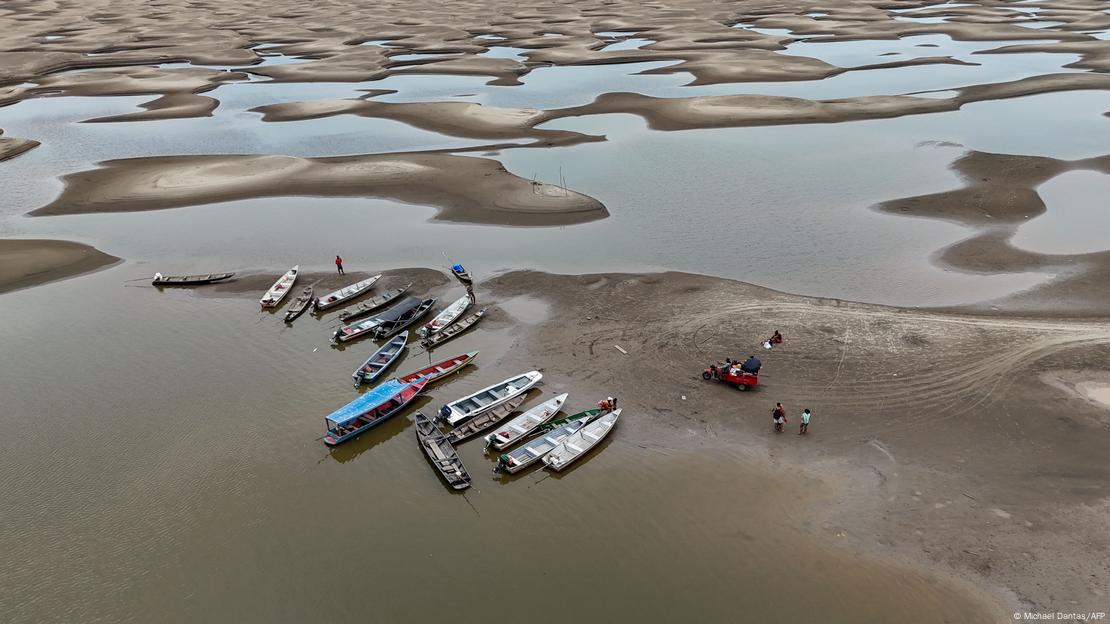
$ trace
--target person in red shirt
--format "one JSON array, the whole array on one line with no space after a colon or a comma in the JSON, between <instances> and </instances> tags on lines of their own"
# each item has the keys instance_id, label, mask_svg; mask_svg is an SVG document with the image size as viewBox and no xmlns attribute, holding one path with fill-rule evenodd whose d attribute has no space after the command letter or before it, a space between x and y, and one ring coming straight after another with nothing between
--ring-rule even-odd
<instances>
[{"instance_id":1,"label":"person in red shirt","mask_svg":"<svg viewBox=\"0 0 1110 624\"><path fill-rule=\"evenodd\" d=\"M335 259L335 263L337 267L338 274L345 274L343 266L343 260L338 254Z\"/></svg>"}]
</instances>

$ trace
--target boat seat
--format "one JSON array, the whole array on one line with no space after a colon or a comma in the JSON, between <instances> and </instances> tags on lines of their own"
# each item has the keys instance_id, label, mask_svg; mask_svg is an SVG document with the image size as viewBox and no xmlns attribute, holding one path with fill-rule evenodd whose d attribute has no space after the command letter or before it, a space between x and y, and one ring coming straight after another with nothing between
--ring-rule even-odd
<instances>
[{"instance_id":1,"label":"boat seat","mask_svg":"<svg viewBox=\"0 0 1110 624\"><path fill-rule=\"evenodd\" d=\"M567 443L567 448L579 454L583 452L584 449L578 447L572 444Z\"/></svg>"},{"instance_id":2,"label":"boat seat","mask_svg":"<svg viewBox=\"0 0 1110 624\"><path fill-rule=\"evenodd\" d=\"M592 440L597 440L600 436L594 434L588 431L583 431L582 433L583 437L587 437Z\"/></svg>"}]
</instances>

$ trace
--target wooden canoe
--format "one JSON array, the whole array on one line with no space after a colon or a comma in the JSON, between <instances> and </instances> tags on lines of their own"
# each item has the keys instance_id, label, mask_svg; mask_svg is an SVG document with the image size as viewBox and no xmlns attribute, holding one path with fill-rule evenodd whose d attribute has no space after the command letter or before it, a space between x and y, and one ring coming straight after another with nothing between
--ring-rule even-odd
<instances>
[{"instance_id":1,"label":"wooden canoe","mask_svg":"<svg viewBox=\"0 0 1110 624\"><path fill-rule=\"evenodd\" d=\"M297 297L287 310L284 319L285 323L291 323L305 312L308 308L312 306L313 300L313 296L314 286L308 286L303 289L302 294Z\"/></svg>"},{"instance_id":2,"label":"wooden canoe","mask_svg":"<svg viewBox=\"0 0 1110 624\"><path fill-rule=\"evenodd\" d=\"M382 375L388 367L396 361L405 348L409 336L405 334L393 338L368 358L361 367L352 374L356 388L362 384L372 382Z\"/></svg>"},{"instance_id":3,"label":"wooden canoe","mask_svg":"<svg viewBox=\"0 0 1110 624\"><path fill-rule=\"evenodd\" d=\"M518 396L524 394L542 380L543 374L537 371L531 371L523 374L516 375L472 394L456 400L443 406L439 413L439 417L450 425L456 427L460 424Z\"/></svg>"},{"instance_id":4,"label":"wooden canoe","mask_svg":"<svg viewBox=\"0 0 1110 624\"><path fill-rule=\"evenodd\" d=\"M343 311L338 315L338 319L344 322L364 316L369 313L390 303L405 293L414 285L411 281L410 283L402 287L390 290Z\"/></svg>"},{"instance_id":5,"label":"wooden canoe","mask_svg":"<svg viewBox=\"0 0 1110 624\"><path fill-rule=\"evenodd\" d=\"M512 474L520 471L539 460L549 452L561 444L565 439L585 425L587 421L583 418L565 424L541 434L515 450L500 456L495 470Z\"/></svg>"},{"instance_id":6,"label":"wooden canoe","mask_svg":"<svg viewBox=\"0 0 1110 624\"><path fill-rule=\"evenodd\" d=\"M416 331L423 338L426 338L450 325L460 318L473 302L469 294L458 299L448 306L434 318Z\"/></svg>"},{"instance_id":7,"label":"wooden canoe","mask_svg":"<svg viewBox=\"0 0 1110 624\"><path fill-rule=\"evenodd\" d=\"M591 421L569 436L558 446L542 458L546 467L555 471L560 471L583 456L609 434L616 425L621 413L620 408L611 412L606 413Z\"/></svg>"},{"instance_id":8,"label":"wooden canoe","mask_svg":"<svg viewBox=\"0 0 1110 624\"><path fill-rule=\"evenodd\" d=\"M270 308L277 307L285 298L289 293L293 286L297 278L299 271L299 265L295 265L274 283L260 301L261 306L265 308Z\"/></svg>"},{"instance_id":9,"label":"wooden canoe","mask_svg":"<svg viewBox=\"0 0 1110 624\"><path fill-rule=\"evenodd\" d=\"M396 314L395 310L407 304L403 301L380 315L381 322L376 329L375 338L380 339L388 339L404 331L423 316L433 307L437 300L436 298L428 298L418 302L416 306L406 307L400 314Z\"/></svg>"},{"instance_id":10,"label":"wooden canoe","mask_svg":"<svg viewBox=\"0 0 1110 624\"><path fill-rule=\"evenodd\" d=\"M364 293L374 286L381 278L381 273L367 278L322 296L316 301L316 308L321 311L335 307L345 302L355 298Z\"/></svg>"},{"instance_id":11,"label":"wooden canoe","mask_svg":"<svg viewBox=\"0 0 1110 624\"><path fill-rule=\"evenodd\" d=\"M460 370L475 360L479 352L473 351L462 355L456 356L421 369L400 378L399 381L406 383L411 383L421 378L427 378L427 386L441 380L447 376Z\"/></svg>"},{"instance_id":12,"label":"wooden canoe","mask_svg":"<svg viewBox=\"0 0 1110 624\"><path fill-rule=\"evenodd\" d=\"M451 270L452 274L461 282L468 284L472 284L472 275L460 264L456 263L452 265Z\"/></svg>"},{"instance_id":13,"label":"wooden canoe","mask_svg":"<svg viewBox=\"0 0 1110 624\"><path fill-rule=\"evenodd\" d=\"M454 448L437 426L422 413L417 412L414 417L418 442L433 466L453 489L460 490L468 488L471 483L471 478L458 456Z\"/></svg>"},{"instance_id":14,"label":"wooden canoe","mask_svg":"<svg viewBox=\"0 0 1110 624\"><path fill-rule=\"evenodd\" d=\"M497 431L486 436L485 438L487 446L501 451L522 439L543 424L551 419L562 407L569 395L565 392L529 410L498 427Z\"/></svg>"},{"instance_id":15,"label":"wooden canoe","mask_svg":"<svg viewBox=\"0 0 1110 624\"><path fill-rule=\"evenodd\" d=\"M218 273L198 275L164 276L159 273L156 274L152 281L152 285L157 286L187 286L209 284L227 280L234 276L235 272L227 272L223 273Z\"/></svg>"},{"instance_id":16,"label":"wooden canoe","mask_svg":"<svg viewBox=\"0 0 1110 624\"><path fill-rule=\"evenodd\" d=\"M523 393L479 415L460 425L447 434L449 443L456 444L498 424L516 410L523 402L526 397Z\"/></svg>"},{"instance_id":17,"label":"wooden canoe","mask_svg":"<svg viewBox=\"0 0 1110 624\"><path fill-rule=\"evenodd\" d=\"M402 384L393 379L361 395L343 407L329 415L325 419L328 431L322 439L327 446L335 446L353 438L391 418L404 409L420 394L426 382L421 380L411 384Z\"/></svg>"},{"instance_id":18,"label":"wooden canoe","mask_svg":"<svg viewBox=\"0 0 1110 624\"><path fill-rule=\"evenodd\" d=\"M461 334L479 322L486 312L486 307L482 309L422 340L420 344L429 350Z\"/></svg>"}]
</instances>

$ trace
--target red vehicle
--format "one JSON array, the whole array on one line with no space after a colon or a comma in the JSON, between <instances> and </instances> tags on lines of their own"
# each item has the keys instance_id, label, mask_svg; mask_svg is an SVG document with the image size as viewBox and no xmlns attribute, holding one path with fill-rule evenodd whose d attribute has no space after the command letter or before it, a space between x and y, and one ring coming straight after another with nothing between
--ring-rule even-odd
<instances>
[{"instance_id":1,"label":"red vehicle","mask_svg":"<svg viewBox=\"0 0 1110 624\"><path fill-rule=\"evenodd\" d=\"M708 380L715 380L724 383L733 385L739 390L747 390L758 385L758 372L744 372L739 369L724 363L717 363L709 366L702 374L703 379Z\"/></svg>"}]
</instances>

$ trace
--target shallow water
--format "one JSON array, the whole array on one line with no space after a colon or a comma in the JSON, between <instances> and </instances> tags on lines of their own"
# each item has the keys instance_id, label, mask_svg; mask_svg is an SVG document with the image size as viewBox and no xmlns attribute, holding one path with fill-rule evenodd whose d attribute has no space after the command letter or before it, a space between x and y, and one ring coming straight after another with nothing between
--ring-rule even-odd
<instances>
[{"instance_id":1,"label":"shallow water","mask_svg":"<svg viewBox=\"0 0 1110 624\"><path fill-rule=\"evenodd\" d=\"M1012 243L1019 248L1047 254L1076 254L1098 252L1110 249L1110 204L1106 201L1110 194L1110 175L1095 171L1070 171L1048 181L1036 190L1046 204L1046 212L1022 225L1012 239Z\"/></svg>"}]
</instances>

